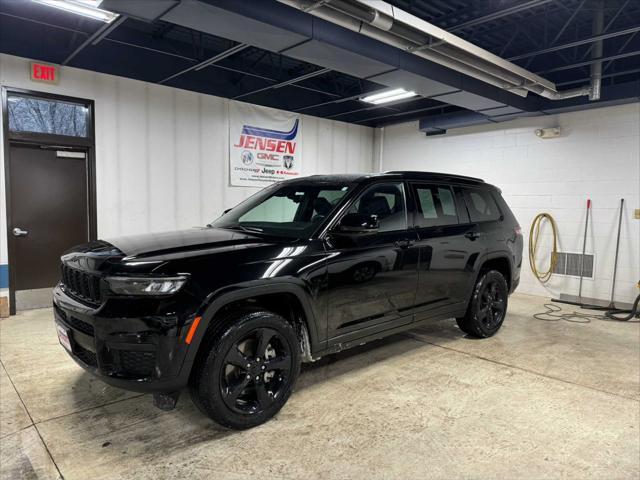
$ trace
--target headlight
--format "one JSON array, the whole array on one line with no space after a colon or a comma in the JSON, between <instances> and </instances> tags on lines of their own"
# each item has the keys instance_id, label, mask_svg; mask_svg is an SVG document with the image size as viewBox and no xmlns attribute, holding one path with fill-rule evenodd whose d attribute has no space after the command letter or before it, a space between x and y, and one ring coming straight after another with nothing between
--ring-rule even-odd
<instances>
[{"instance_id":1,"label":"headlight","mask_svg":"<svg viewBox=\"0 0 640 480\"><path fill-rule=\"evenodd\" d=\"M169 295L178 292L186 282L188 278L185 276L177 276L175 277L158 277L154 278L142 277L107 277L107 281L112 292L123 295Z\"/></svg>"}]
</instances>

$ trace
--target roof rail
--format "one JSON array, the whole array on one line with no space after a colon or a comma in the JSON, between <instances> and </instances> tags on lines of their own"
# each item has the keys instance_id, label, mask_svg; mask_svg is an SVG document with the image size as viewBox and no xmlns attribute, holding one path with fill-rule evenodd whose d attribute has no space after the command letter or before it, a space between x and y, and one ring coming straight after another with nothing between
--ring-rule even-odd
<instances>
[{"instance_id":1,"label":"roof rail","mask_svg":"<svg viewBox=\"0 0 640 480\"><path fill-rule=\"evenodd\" d=\"M440 178L444 179L445 178L456 179L477 182L482 183L486 183L483 179L467 176L452 174L436 172L416 171L410 171L394 170L383 172L386 174L398 174L419 175Z\"/></svg>"}]
</instances>

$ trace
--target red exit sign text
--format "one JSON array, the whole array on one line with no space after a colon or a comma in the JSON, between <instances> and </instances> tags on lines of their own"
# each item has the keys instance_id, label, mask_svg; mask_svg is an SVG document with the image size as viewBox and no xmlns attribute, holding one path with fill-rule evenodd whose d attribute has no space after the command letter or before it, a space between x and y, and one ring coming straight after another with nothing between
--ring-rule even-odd
<instances>
[{"instance_id":1,"label":"red exit sign text","mask_svg":"<svg viewBox=\"0 0 640 480\"><path fill-rule=\"evenodd\" d=\"M59 81L59 70L57 66L53 65L34 62L30 62L30 76L32 81L36 81L40 82L57 84Z\"/></svg>"}]
</instances>

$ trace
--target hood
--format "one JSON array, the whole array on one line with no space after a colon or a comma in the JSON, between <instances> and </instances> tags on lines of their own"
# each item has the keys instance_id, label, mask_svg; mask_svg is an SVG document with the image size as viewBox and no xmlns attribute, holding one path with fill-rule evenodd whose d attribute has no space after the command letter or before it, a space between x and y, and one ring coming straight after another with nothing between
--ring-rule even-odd
<instances>
[{"instance_id":1,"label":"hood","mask_svg":"<svg viewBox=\"0 0 640 480\"><path fill-rule=\"evenodd\" d=\"M126 257L138 257L157 256L174 253L224 247L237 247L270 243L259 236L239 231L215 228L193 228L193 229L125 236L105 240L123 253Z\"/></svg>"}]
</instances>

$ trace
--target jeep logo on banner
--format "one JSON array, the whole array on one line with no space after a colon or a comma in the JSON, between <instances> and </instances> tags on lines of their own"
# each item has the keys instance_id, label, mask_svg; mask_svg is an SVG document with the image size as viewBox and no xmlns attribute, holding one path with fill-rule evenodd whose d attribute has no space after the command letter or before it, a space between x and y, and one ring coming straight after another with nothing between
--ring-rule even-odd
<instances>
[{"instance_id":1,"label":"jeep logo on banner","mask_svg":"<svg viewBox=\"0 0 640 480\"><path fill-rule=\"evenodd\" d=\"M275 182L301 176L301 143L300 139L301 119L299 115L274 109L236 102L231 102L229 116L229 152L230 186L263 187Z\"/></svg>"}]
</instances>

